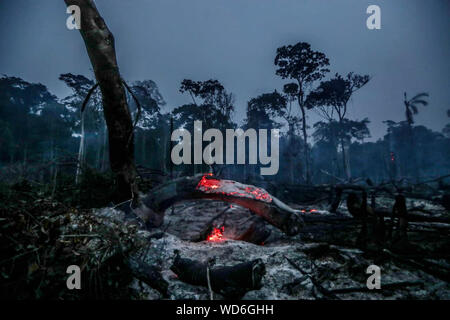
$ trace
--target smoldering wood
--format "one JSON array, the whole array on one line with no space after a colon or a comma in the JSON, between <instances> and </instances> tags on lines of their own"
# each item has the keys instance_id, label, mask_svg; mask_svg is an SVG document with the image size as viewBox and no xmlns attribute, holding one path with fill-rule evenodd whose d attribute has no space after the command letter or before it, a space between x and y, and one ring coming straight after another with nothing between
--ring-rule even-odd
<instances>
[{"instance_id":1,"label":"smoldering wood","mask_svg":"<svg viewBox=\"0 0 450 320\"><path fill-rule=\"evenodd\" d=\"M227 207L218 214L211 219L205 226L201 232L199 234L197 238L191 239L191 241L195 242L199 242L205 240L210 233L211 235L212 229L213 231L215 221L222 217L228 211L229 207Z\"/></svg>"},{"instance_id":2,"label":"smoldering wood","mask_svg":"<svg viewBox=\"0 0 450 320\"><path fill-rule=\"evenodd\" d=\"M202 179L214 179L201 174L196 176L178 178L165 183L153 189L149 193L143 200L143 205L136 212L149 226L156 227L160 226L163 222L165 210L177 201L189 199L206 199L217 200L234 203L248 209L285 233L291 236L299 233L304 224L298 210L293 209L276 198L266 193L271 200L263 199L241 192L243 188L257 189L266 194L265 190L249 185L245 185L234 181L216 179L226 188L211 191L198 188L199 184ZM221 191L221 190L235 190L230 192Z\"/></svg>"},{"instance_id":3,"label":"smoldering wood","mask_svg":"<svg viewBox=\"0 0 450 320\"><path fill-rule=\"evenodd\" d=\"M265 266L261 259L258 259L241 263L231 266L222 266L210 267L209 273L211 288L214 292L222 294L225 298L230 299L240 298L247 292L253 290L259 290L261 287L261 281L265 273ZM179 280L194 285L208 287L207 271L208 263L180 257L179 253L175 251L175 257L172 265L170 269L177 275Z\"/></svg>"},{"instance_id":4,"label":"smoldering wood","mask_svg":"<svg viewBox=\"0 0 450 320\"><path fill-rule=\"evenodd\" d=\"M271 232L266 226L264 222L260 220L255 220L244 233L234 238L234 240L238 240L256 244L263 244L268 237L270 236ZM209 221L198 235L199 236L190 241L197 242L204 241L212 232L215 226L217 227L226 225L227 217L226 215L230 208L231 207L227 207ZM225 217L222 221L222 223L218 225L217 221L223 217Z\"/></svg>"}]
</instances>

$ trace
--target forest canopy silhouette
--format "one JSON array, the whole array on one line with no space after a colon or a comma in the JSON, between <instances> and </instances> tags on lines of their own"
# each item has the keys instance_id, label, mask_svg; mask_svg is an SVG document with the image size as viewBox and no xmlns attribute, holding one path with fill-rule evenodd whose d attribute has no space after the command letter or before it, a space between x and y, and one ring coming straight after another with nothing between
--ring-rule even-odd
<instances>
[{"instance_id":1,"label":"forest canopy silhouette","mask_svg":"<svg viewBox=\"0 0 450 320\"><path fill-rule=\"evenodd\" d=\"M131 91L139 101L142 111L134 135L136 165L167 174L173 169L177 176L208 171L208 165L186 165L174 166L170 163L171 129L183 128L192 132L195 119L203 122L203 129L216 128L224 131L228 128L280 129L280 169L278 175L261 177L257 165L219 165L224 177L247 181L270 180L277 183L304 184L321 184L356 178L370 179L376 183L404 178L418 181L447 174L450 169L450 123L440 133L414 123L414 116L419 112L434 112L427 100L428 93L405 93L405 99L398 101L398 109L405 114L405 120L398 122L386 119L386 134L375 142L364 141L371 136L367 125L371 120L358 112L360 119L347 118L347 108L358 109L358 104L349 106L348 102L358 90L371 90L366 85L370 80L370 75L359 75L351 71L345 76L338 74L331 76L321 65L329 64L324 53L316 53L307 42L279 48L275 63L282 66L279 76L295 80L249 100L245 118L236 123L234 119L234 96L217 79L203 80L184 79L180 85L180 94L188 95L193 103L175 107L171 113L154 80L130 82ZM41 183L57 184L73 180L78 183L83 171L105 173L109 172L109 158L107 128L105 123L100 90L96 88L87 104L85 112L81 113L80 108L95 81L83 75L65 73L58 78L72 91L67 97L56 97L41 83L31 83L17 77L3 75L0 79L0 113L2 181L16 182L25 179ZM126 95L132 118L135 119L138 107L128 91ZM318 113L323 120L309 124L307 113ZM289 57L282 61L280 52ZM305 82L311 83L305 89L301 89ZM300 47L299 52L293 51L295 46Z\"/></svg>"}]
</instances>

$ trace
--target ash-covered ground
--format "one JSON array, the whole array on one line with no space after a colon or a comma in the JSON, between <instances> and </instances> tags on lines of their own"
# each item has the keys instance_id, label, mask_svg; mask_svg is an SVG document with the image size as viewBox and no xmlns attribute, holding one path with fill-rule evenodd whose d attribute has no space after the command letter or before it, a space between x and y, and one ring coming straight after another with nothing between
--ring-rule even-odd
<instances>
[{"instance_id":1,"label":"ash-covered ground","mask_svg":"<svg viewBox=\"0 0 450 320\"><path fill-rule=\"evenodd\" d=\"M140 240L140 247L135 248L133 255L144 263L159 268L163 277L169 284L168 291L169 299L211 299L208 287L190 285L180 280L170 269L173 262L175 249L179 251L180 257L205 262L213 257L217 266L228 266L260 258L265 265L266 272L261 282L261 289L247 292L242 299L450 299L449 270L449 238L450 224L435 222L409 222L408 238L396 243L390 240L382 244L376 234L376 227L369 230L364 248L360 246L361 227L348 213L344 204L339 207L339 214L332 214L326 210L326 204L317 204L313 206L291 206L302 211L306 226L300 234L290 238L243 207L218 201L206 200L193 200L178 203L166 211L164 224L160 228L149 230L140 230L135 234ZM408 200L407 206L425 216L448 217L448 212L442 207L423 200ZM135 278L131 287L140 292L141 299L162 299L162 294ZM381 267L381 289L368 290L366 283L370 275L366 271L371 264ZM122 224L126 219L122 212L111 209L102 209L94 213L104 221ZM268 237L258 244L240 240L248 234L248 230L255 227L264 228ZM208 242L207 237L214 227L224 229L222 239ZM393 201L387 199L376 199L379 206L392 207ZM224 299L220 294L214 292L214 299Z\"/></svg>"}]
</instances>

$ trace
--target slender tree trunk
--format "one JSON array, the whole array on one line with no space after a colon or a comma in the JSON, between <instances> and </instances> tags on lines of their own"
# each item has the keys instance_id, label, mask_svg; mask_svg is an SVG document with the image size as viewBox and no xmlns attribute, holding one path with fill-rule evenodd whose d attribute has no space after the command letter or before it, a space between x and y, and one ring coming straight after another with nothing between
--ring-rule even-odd
<instances>
[{"instance_id":1,"label":"slender tree trunk","mask_svg":"<svg viewBox=\"0 0 450 320\"><path fill-rule=\"evenodd\" d=\"M408 133L409 141L407 150L408 150L409 161L411 164L408 169L409 169L407 174L411 174L411 177L415 177L416 182L419 182L421 173L420 167L418 164L418 159L417 154L415 151L415 141L413 135L414 135L413 128L412 124L408 122Z\"/></svg>"},{"instance_id":2,"label":"slender tree trunk","mask_svg":"<svg viewBox=\"0 0 450 320\"><path fill-rule=\"evenodd\" d=\"M107 157L107 149L108 145L107 136L107 128L106 123L103 128L103 133L102 156L102 161L101 170L102 172L106 171Z\"/></svg>"},{"instance_id":3,"label":"slender tree trunk","mask_svg":"<svg viewBox=\"0 0 450 320\"><path fill-rule=\"evenodd\" d=\"M351 174L349 165L349 161L346 147L345 146L345 142L343 138L341 136L340 141L342 153L343 169L346 178L349 180L351 179ZM339 114L339 123L341 130L343 130L343 126L344 114Z\"/></svg>"},{"instance_id":4,"label":"slender tree trunk","mask_svg":"<svg viewBox=\"0 0 450 320\"><path fill-rule=\"evenodd\" d=\"M293 184L294 184L295 181L294 176L294 158L291 154L290 159L290 183Z\"/></svg>"},{"instance_id":5,"label":"slender tree trunk","mask_svg":"<svg viewBox=\"0 0 450 320\"><path fill-rule=\"evenodd\" d=\"M295 158L292 152L290 152L289 155L290 161L289 166L290 164L290 175L289 179L291 184L294 184L295 181L294 176L294 164ZM289 144L292 145L294 144L294 133L293 124L289 123Z\"/></svg>"},{"instance_id":6,"label":"slender tree trunk","mask_svg":"<svg viewBox=\"0 0 450 320\"><path fill-rule=\"evenodd\" d=\"M27 164L27 156L28 146L26 142L23 155L23 166L25 167Z\"/></svg>"},{"instance_id":7,"label":"slender tree trunk","mask_svg":"<svg viewBox=\"0 0 450 320\"><path fill-rule=\"evenodd\" d=\"M141 134L142 140L142 145L141 143L142 148L141 153L142 159L142 163L144 166L148 166L148 164L146 154L146 132L143 130Z\"/></svg>"},{"instance_id":8,"label":"slender tree trunk","mask_svg":"<svg viewBox=\"0 0 450 320\"><path fill-rule=\"evenodd\" d=\"M298 98L298 100L302 115L302 129L304 145L304 154L305 172L305 176L306 184L310 184L311 182L311 175L310 171L309 154L307 137L306 118L306 111L303 102L303 95L300 91Z\"/></svg>"},{"instance_id":9,"label":"slender tree trunk","mask_svg":"<svg viewBox=\"0 0 450 320\"><path fill-rule=\"evenodd\" d=\"M102 133L100 128L98 131L96 149L96 167L99 171L101 169L102 161Z\"/></svg>"},{"instance_id":10,"label":"slender tree trunk","mask_svg":"<svg viewBox=\"0 0 450 320\"><path fill-rule=\"evenodd\" d=\"M341 137L340 141L342 156L343 173L346 175L347 170L346 169L346 156L345 152L344 143L343 139Z\"/></svg>"},{"instance_id":11,"label":"slender tree trunk","mask_svg":"<svg viewBox=\"0 0 450 320\"><path fill-rule=\"evenodd\" d=\"M52 176L53 178L53 173L55 164L54 145L54 140L52 137L50 144L50 160L52 164L51 165L49 169L50 170L49 174L50 180ZM54 137L55 135L53 132L52 136Z\"/></svg>"},{"instance_id":12,"label":"slender tree trunk","mask_svg":"<svg viewBox=\"0 0 450 320\"><path fill-rule=\"evenodd\" d=\"M346 160L347 176L350 182L352 179L352 172L350 162L350 148L351 146L349 141L349 145L345 148L346 152Z\"/></svg>"},{"instance_id":13,"label":"slender tree trunk","mask_svg":"<svg viewBox=\"0 0 450 320\"><path fill-rule=\"evenodd\" d=\"M51 195L51 199L53 199L56 191L57 181L58 170L58 166L56 166L55 171L53 177L53 183Z\"/></svg>"},{"instance_id":14,"label":"slender tree trunk","mask_svg":"<svg viewBox=\"0 0 450 320\"><path fill-rule=\"evenodd\" d=\"M75 180L75 183L78 185L81 174L83 163L84 158L85 140L85 120L84 113L82 113L81 116L81 135L79 147L77 163L77 168Z\"/></svg>"},{"instance_id":15,"label":"slender tree trunk","mask_svg":"<svg viewBox=\"0 0 450 320\"><path fill-rule=\"evenodd\" d=\"M343 162L343 167L347 180L350 180L351 178L351 172L350 168L348 151L347 150L344 139L341 139L342 158Z\"/></svg>"},{"instance_id":16,"label":"slender tree trunk","mask_svg":"<svg viewBox=\"0 0 450 320\"><path fill-rule=\"evenodd\" d=\"M101 89L104 114L108 129L109 143L110 164L116 180L116 190L115 201L120 202L130 199L138 200L138 191L136 183L136 171L134 161L134 152L133 129L131 117L116 58L114 38L99 13L93 1L94 0L64 0L67 6L76 5L81 9L81 27L80 32L84 40L89 57L93 67L96 79Z\"/></svg>"},{"instance_id":17,"label":"slender tree trunk","mask_svg":"<svg viewBox=\"0 0 450 320\"><path fill-rule=\"evenodd\" d=\"M163 138L161 139L162 143L162 145L163 151L162 149L161 164L162 170L163 172L167 172L167 157L168 151L170 155L171 150L167 151L168 143L169 143L168 139L171 139L171 133L167 134L169 135L164 134ZM168 160L171 161L171 159Z\"/></svg>"}]
</instances>

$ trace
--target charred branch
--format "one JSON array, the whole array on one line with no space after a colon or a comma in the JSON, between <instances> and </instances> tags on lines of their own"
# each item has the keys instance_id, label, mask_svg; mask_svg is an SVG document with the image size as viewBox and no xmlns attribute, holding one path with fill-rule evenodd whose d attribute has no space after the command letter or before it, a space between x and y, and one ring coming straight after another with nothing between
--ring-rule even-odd
<instances>
[{"instance_id":1,"label":"charred branch","mask_svg":"<svg viewBox=\"0 0 450 320\"><path fill-rule=\"evenodd\" d=\"M261 259L258 259L230 266L225 266L209 267L208 263L205 263L180 257L177 251L173 263L170 269L177 275L179 280L194 285L208 287L208 272L209 274L209 281L212 291L222 294L226 298L233 299L242 297L248 291L261 289L261 280L265 273L265 267Z\"/></svg>"}]
</instances>

